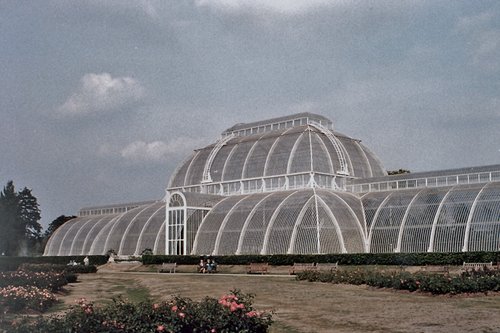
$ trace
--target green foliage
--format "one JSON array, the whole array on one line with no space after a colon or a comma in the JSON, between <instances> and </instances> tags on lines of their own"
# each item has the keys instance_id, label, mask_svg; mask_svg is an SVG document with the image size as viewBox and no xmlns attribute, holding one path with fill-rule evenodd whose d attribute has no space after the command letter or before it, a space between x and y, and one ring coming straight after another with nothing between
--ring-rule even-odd
<instances>
[{"instance_id":1,"label":"green foliage","mask_svg":"<svg viewBox=\"0 0 500 333\"><path fill-rule=\"evenodd\" d=\"M295 262L310 263L333 263L338 262L339 265L389 265L412 266L435 265L460 265L464 262L500 262L500 252L460 252L458 253L388 253L374 254L370 253L354 254L283 255L241 255L219 256L215 257L218 264L229 265L246 265L252 262L267 262L271 265L278 266L291 265ZM149 255L141 257L143 264L160 264L166 262L189 265L195 265L200 261L200 256L181 256L159 255Z\"/></svg>"},{"instance_id":2,"label":"green foliage","mask_svg":"<svg viewBox=\"0 0 500 333\"><path fill-rule=\"evenodd\" d=\"M79 274L96 273L98 268L94 265L87 265L89 266L81 265L66 265L45 263L39 264L24 263L20 265L18 269L27 272L64 272L68 273Z\"/></svg>"},{"instance_id":3,"label":"green foliage","mask_svg":"<svg viewBox=\"0 0 500 333\"><path fill-rule=\"evenodd\" d=\"M27 310L33 310L42 312L45 311L57 301L56 297L49 290L31 286L9 286L0 288L0 311L5 314L10 313L16 313Z\"/></svg>"},{"instance_id":4,"label":"green foliage","mask_svg":"<svg viewBox=\"0 0 500 333\"><path fill-rule=\"evenodd\" d=\"M389 174L387 175L392 175L407 174L411 173L410 170L404 169L400 169L398 170L394 170L386 172Z\"/></svg>"},{"instance_id":5,"label":"green foliage","mask_svg":"<svg viewBox=\"0 0 500 333\"><path fill-rule=\"evenodd\" d=\"M76 216L69 216L61 215L54 220L49 224L47 229L44 234L44 236L47 240L55 231L55 230L70 220L76 218Z\"/></svg>"},{"instance_id":6,"label":"green foliage","mask_svg":"<svg viewBox=\"0 0 500 333\"><path fill-rule=\"evenodd\" d=\"M267 331L272 322L272 317L271 313L256 311L252 306L252 296L240 292L236 290L218 300L208 297L199 302L195 302L187 298L175 297L169 301L161 303L144 302L136 304L119 299L115 299L112 304L101 307L96 306L85 299L78 300L77 305L61 317L41 317L35 320L26 319L13 323L9 328L9 332L100 332L237 332L258 333Z\"/></svg>"},{"instance_id":7,"label":"green foliage","mask_svg":"<svg viewBox=\"0 0 500 333\"><path fill-rule=\"evenodd\" d=\"M33 196L30 189L26 188L22 189L19 193L16 192L13 182L9 181L0 194L0 253L3 255L25 255L40 251L41 233L42 228L39 223L40 217L40 209L36 197Z\"/></svg>"},{"instance_id":8,"label":"green foliage","mask_svg":"<svg viewBox=\"0 0 500 333\"><path fill-rule=\"evenodd\" d=\"M15 272L4 272L0 273L0 287L17 286L24 286L22 287L31 286L48 290L52 292L60 291L69 281L76 282L76 276L74 273L62 272L33 272L17 271Z\"/></svg>"},{"instance_id":9,"label":"green foliage","mask_svg":"<svg viewBox=\"0 0 500 333\"><path fill-rule=\"evenodd\" d=\"M455 276L451 276L447 274L436 274L421 272L413 274L406 272L384 272L359 269L348 271L340 270L333 272L329 272L307 271L297 274L296 278L299 280L315 281L339 284L367 285L380 288L391 288L401 290L428 292L435 294L445 294L474 293L492 291L500 291L500 271L484 269L467 271Z\"/></svg>"},{"instance_id":10,"label":"green foliage","mask_svg":"<svg viewBox=\"0 0 500 333\"><path fill-rule=\"evenodd\" d=\"M83 264L83 260L86 256L50 256L28 257L14 257L0 256L0 272L4 271L13 271L17 270L19 266L26 263L35 264L43 264L45 263L59 265L66 265L72 260L78 263ZM101 255L94 255L92 256L88 256L91 265L99 266L107 263L109 257Z\"/></svg>"}]
</instances>

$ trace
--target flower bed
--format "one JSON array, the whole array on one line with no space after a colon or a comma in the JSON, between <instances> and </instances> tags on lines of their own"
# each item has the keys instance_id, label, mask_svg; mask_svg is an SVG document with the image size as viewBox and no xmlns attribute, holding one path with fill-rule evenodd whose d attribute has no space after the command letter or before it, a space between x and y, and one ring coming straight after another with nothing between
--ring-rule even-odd
<instances>
[{"instance_id":1,"label":"flower bed","mask_svg":"<svg viewBox=\"0 0 500 333\"><path fill-rule=\"evenodd\" d=\"M55 292L61 290L63 286L70 282L74 282L76 279L76 275L59 272L33 272L18 271L14 272L6 272L4 273L0 272L0 287L15 286L32 286L41 289L46 289Z\"/></svg>"},{"instance_id":2,"label":"flower bed","mask_svg":"<svg viewBox=\"0 0 500 333\"><path fill-rule=\"evenodd\" d=\"M67 283L76 282L77 278L76 274L65 271L55 271L51 268L46 271L38 272L21 270L13 272L0 272L0 313L16 313L31 310L41 312L45 311L57 301L57 297L53 294L60 291Z\"/></svg>"},{"instance_id":3,"label":"flower bed","mask_svg":"<svg viewBox=\"0 0 500 333\"><path fill-rule=\"evenodd\" d=\"M16 322L8 329L12 332L130 332L267 332L272 322L271 313L256 311L252 306L252 296L235 291L218 299L208 297L197 303L189 299L177 297L168 302L158 303L147 302L138 304L127 302L120 299L115 299L113 304L101 307L96 306L84 299L77 300L77 305L61 317L40 318L33 322L28 319Z\"/></svg>"},{"instance_id":4,"label":"flower bed","mask_svg":"<svg viewBox=\"0 0 500 333\"><path fill-rule=\"evenodd\" d=\"M7 286L9 287L0 288L0 310L3 314L28 310L33 310L42 312L46 310L57 301L56 297L47 289L42 289L32 286L23 287L21 286Z\"/></svg>"},{"instance_id":5,"label":"flower bed","mask_svg":"<svg viewBox=\"0 0 500 333\"><path fill-rule=\"evenodd\" d=\"M345 271L341 270L331 273L312 271L306 271L297 275L297 279L302 280L326 282L338 284L350 284L359 285L364 284L375 287L384 288L391 288L401 290L429 292L433 294L448 294L471 293L494 291L500 291L500 271L484 269L479 270L467 271L455 276L427 273L421 272L413 274L406 272L393 273L368 271L360 269L350 271Z\"/></svg>"}]
</instances>

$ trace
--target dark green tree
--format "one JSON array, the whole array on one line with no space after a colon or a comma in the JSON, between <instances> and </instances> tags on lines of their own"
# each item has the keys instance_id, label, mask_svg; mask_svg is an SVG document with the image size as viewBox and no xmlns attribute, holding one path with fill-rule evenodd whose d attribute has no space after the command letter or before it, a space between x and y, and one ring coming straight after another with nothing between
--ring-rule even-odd
<instances>
[{"instance_id":1,"label":"dark green tree","mask_svg":"<svg viewBox=\"0 0 500 333\"><path fill-rule=\"evenodd\" d=\"M9 255L24 255L36 252L40 248L41 234L42 227L39 223L40 217L40 210L36 199L32 194L30 189L25 188L17 194L13 182L9 181L0 194L0 250L2 254Z\"/></svg>"},{"instance_id":2,"label":"dark green tree","mask_svg":"<svg viewBox=\"0 0 500 333\"><path fill-rule=\"evenodd\" d=\"M9 181L0 194L0 203L1 207L0 212L0 226L1 230L0 235L0 250L3 255L16 255L19 247L19 242L24 239L22 227L20 223L18 223L18 200L13 181Z\"/></svg>"},{"instance_id":3,"label":"dark green tree","mask_svg":"<svg viewBox=\"0 0 500 333\"><path fill-rule=\"evenodd\" d=\"M32 195L31 190L25 187L22 191L18 193L18 205L19 210L18 214L20 221L24 228L26 238L32 240L37 240L41 238L41 234L42 228L39 222L41 218L39 206L36 198Z\"/></svg>"},{"instance_id":4,"label":"dark green tree","mask_svg":"<svg viewBox=\"0 0 500 333\"><path fill-rule=\"evenodd\" d=\"M410 170L402 169L398 169L400 170L394 170L386 172L388 173L388 175L408 174L411 173Z\"/></svg>"},{"instance_id":5,"label":"dark green tree","mask_svg":"<svg viewBox=\"0 0 500 333\"><path fill-rule=\"evenodd\" d=\"M58 228L68 221L74 218L76 218L76 216L69 216L61 215L51 222L48 227L44 234L44 238L48 239L56 230Z\"/></svg>"}]
</instances>

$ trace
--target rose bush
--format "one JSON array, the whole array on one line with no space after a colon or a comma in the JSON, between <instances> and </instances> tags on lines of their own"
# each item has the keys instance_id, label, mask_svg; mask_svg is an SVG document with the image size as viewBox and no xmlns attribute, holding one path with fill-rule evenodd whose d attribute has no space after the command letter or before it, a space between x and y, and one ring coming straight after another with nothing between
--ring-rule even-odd
<instances>
[{"instance_id":1,"label":"rose bush","mask_svg":"<svg viewBox=\"0 0 500 333\"><path fill-rule=\"evenodd\" d=\"M42 289L32 286L23 287L21 286L7 286L9 287L0 288L0 312L4 314L9 313L13 313L25 310L45 311L57 301L57 298L48 289Z\"/></svg>"},{"instance_id":2,"label":"rose bush","mask_svg":"<svg viewBox=\"0 0 500 333\"><path fill-rule=\"evenodd\" d=\"M338 284L350 284L359 285L364 284L375 287L384 288L391 288L401 290L429 292L433 294L446 294L473 293L493 291L500 291L500 271L496 270L490 270L484 269L465 271L458 275L440 274L436 274L420 272L412 274L407 272L386 272L370 271L359 269L351 271L340 270L333 272L306 271L302 273L297 274L297 279L302 280L326 282Z\"/></svg>"},{"instance_id":3,"label":"rose bush","mask_svg":"<svg viewBox=\"0 0 500 333\"><path fill-rule=\"evenodd\" d=\"M72 273L58 272L41 272L19 271L14 272L0 272L0 287L13 286L33 286L42 289L47 289L53 292L61 290L63 286L70 282L75 282L76 278L76 275Z\"/></svg>"},{"instance_id":4,"label":"rose bush","mask_svg":"<svg viewBox=\"0 0 500 333\"><path fill-rule=\"evenodd\" d=\"M41 317L35 320L26 319L13 322L8 332L99 332L214 332L243 332L252 333L267 332L272 322L272 316L271 312L257 311L252 306L252 295L244 294L236 290L218 299L207 297L201 301L195 302L188 298L176 297L166 302L158 303L145 302L137 304L128 302L121 299L115 299L112 304L99 307L84 299L78 300L75 306L62 316L46 317Z\"/></svg>"}]
</instances>

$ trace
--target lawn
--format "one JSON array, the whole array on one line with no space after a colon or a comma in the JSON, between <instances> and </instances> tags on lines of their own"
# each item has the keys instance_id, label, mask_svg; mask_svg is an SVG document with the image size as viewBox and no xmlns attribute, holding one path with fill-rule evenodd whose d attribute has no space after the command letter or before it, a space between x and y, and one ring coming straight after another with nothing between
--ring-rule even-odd
<instances>
[{"instance_id":1,"label":"lawn","mask_svg":"<svg viewBox=\"0 0 500 333\"><path fill-rule=\"evenodd\" d=\"M230 275L220 274L207 275L187 274L160 274L140 272L123 272L101 271L96 274L85 274L79 275L80 282L67 286L68 294L59 297L68 306L73 305L75 299L83 297L94 301L98 304L108 302L114 296L121 295L133 301L139 301L147 297L157 300L169 299L173 294L198 300L206 296L219 297L232 289L239 289L246 293L255 293L254 305L258 310L272 309L275 313L271 332L430 332L500 332L500 294L448 296L435 296L389 290L375 289L364 286L337 285L296 281L293 276Z\"/></svg>"}]
</instances>

